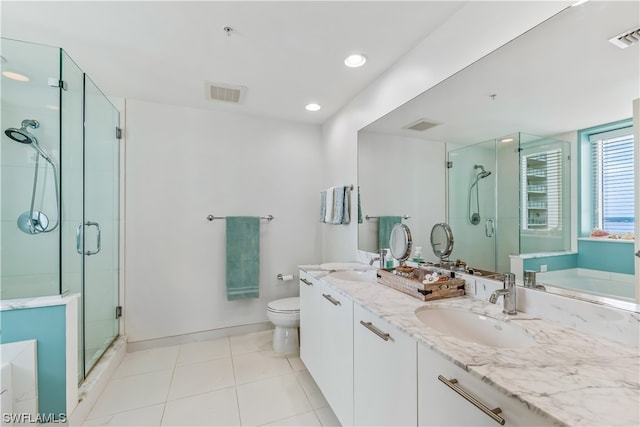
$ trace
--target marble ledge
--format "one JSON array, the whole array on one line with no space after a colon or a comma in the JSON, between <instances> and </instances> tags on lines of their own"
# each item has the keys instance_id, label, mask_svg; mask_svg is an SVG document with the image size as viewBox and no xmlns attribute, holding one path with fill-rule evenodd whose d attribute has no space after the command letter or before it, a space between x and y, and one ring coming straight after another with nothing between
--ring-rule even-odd
<instances>
[{"instance_id":1,"label":"marble ledge","mask_svg":"<svg viewBox=\"0 0 640 427\"><path fill-rule=\"evenodd\" d=\"M630 348L609 340L545 321L537 317L521 313L515 316L503 315L501 306L468 297L461 297L427 302L423 302L374 282L355 282L340 280L328 275L326 271L314 272L312 266L302 266L303 270L316 278L321 278L339 293L351 299L357 304L395 326L455 364L505 394L520 401L531 410L550 419L551 423L568 426L591 425L640 425L640 355L637 348ZM467 310L518 325L537 341L537 345L525 348L494 348L456 339L424 325L415 315L415 309L425 306L438 306Z\"/></svg>"},{"instance_id":2,"label":"marble ledge","mask_svg":"<svg viewBox=\"0 0 640 427\"><path fill-rule=\"evenodd\" d=\"M64 305L68 305L71 301L79 299L80 294L70 294L66 295L57 295L23 298L0 300L0 311L5 311L23 309L52 306Z\"/></svg>"}]
</instances>

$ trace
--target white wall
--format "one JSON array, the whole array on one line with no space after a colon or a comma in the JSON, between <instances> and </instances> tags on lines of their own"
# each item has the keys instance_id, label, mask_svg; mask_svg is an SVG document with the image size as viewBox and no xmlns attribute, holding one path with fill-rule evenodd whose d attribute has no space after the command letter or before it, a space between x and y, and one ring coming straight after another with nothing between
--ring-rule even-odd
<instances>
[{"instance_id":1,"label":"white wall","mask_svg":"<svg viewBox=\"0 0 640 427\"><path fill-rule=\"evenodd\" d=\"M266 303L274 299L298 295L298 281L279 282L275 275L295 273L299 264L320 262L321 253L319 204L322 176L321 170L322 156L320 127L211 111L128 100L126 107L126 253L124 321L130 342L266 321ZM219 216L264 216L271 214L276 217L271 223L261 222L260 298L227 302L225 288L225 220L206 221L207 214Z\"/></svg>"},{"instance_id":2,"label":"white wall","mask_svg":"<svg viewBox=\"0 0 640 427\"><path fill-rule=\"evenodd\" d=\"M432 252L430 241L430 232L434 224L446 221L445 209L446 205L440 200L431 200L431 193L441 194L445 188L445 144L437 142L364 131L360 133L358 147L358 174L363 213L363 223L358 226L359 239L358 248L375 253L378 247L378 220L365 220L366 215L376 216L387 215L401 216L406 214L411 217L403 221L411 230L414 247L420 246L425 258L432 261L439 260Z\"/></svg>"},{"instance_id":3,"label":"white wall","mask_svg":"<svg viewBox=\"0 0 640 427\"><path fill-rule=\"evenodd\" d=\"M326 186L357 182L357 132L362 128L514 38L568 6L571 2L557 1L551 2L529 1L512 2L469 2L446 22L401 59L375 82L355 98L323 126L323 134L325 158L325 169L324 182ZM357 246L357 223L342 227L323 226L323 257L324 261L355 259ZM443 189L440 196L444 204L445 196Z\"/></svg>"}]
</instances>

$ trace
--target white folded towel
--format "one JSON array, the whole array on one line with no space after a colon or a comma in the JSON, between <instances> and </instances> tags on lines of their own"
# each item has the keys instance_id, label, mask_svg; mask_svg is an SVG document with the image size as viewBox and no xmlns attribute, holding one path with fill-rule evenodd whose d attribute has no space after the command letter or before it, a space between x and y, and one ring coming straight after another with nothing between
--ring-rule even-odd
<instances>
[{"instance_id":1,"label":"white folded towel","mask_svg":"<svg viewBox=\"0 0 640 427\"><path fill-rule=\"evenodd\" d=\"M324 222L329 224L333 223L334 215L334 193L335 187L330 187L327 189L326 204L326 210L325 215Z\"/></svg>"}]
</instances>

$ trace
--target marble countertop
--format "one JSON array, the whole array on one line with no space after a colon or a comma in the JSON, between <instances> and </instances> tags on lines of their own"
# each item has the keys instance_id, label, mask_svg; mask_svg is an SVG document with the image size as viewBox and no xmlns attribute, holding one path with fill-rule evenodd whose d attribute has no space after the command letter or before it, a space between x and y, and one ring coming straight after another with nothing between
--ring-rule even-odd
<instances>
[{"instance_id":1,"label":"marble countertop","mask_svg":"<svg viewBox=\"0 0 640 427\"><path fill-rule=\"evenodd\" d=\"M627 347L612 341L584 333L522 313L512 316L502 314L502 304L494 305L468 296L424 302L375 282L358 282L336 279L317 266L301 266L302 269L314 277L322 279L338 292L351 299L357 304L397 327L473 375L507 395L523 402L528 408L558 424L570 426L640 426L640 356L638 349ZM519 326L537 341L537 345L525 348L495 348L457 339L426 326L416 317L415 310L427 306L437 306L465 310L506 321Z\"/></svg>"},{"instance_id":2,"label":"marble countertop","mask_svg":"<svg viewBox=\"0 0 640 427\"><path fill-rule=\"evenodd\" d=\"M66 305L71 302L79 299L80 294L70 294L66 295L57 295L34 297L19 298L2 300L0 302L0 311L4 311L24 309L51 306Z\"/></svg>"}]
</instances>

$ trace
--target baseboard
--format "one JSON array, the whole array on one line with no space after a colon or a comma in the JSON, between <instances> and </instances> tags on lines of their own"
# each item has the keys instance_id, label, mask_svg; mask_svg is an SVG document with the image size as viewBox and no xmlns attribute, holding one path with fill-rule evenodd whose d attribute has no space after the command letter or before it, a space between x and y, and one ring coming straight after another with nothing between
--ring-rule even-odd
<instances>
[{"instance_id":1,"label":"baseboard","mask_svg":"<svg viewBox=\"0 0 640 427\"><path fill-rule=\"evenodd\" d=\"M140 341L132 342L127 343L127 352L134 352L153 348L183 344L193 342L215 339L234 335L238 335L266 330L275 328L271 322L260 322L251 324L234 326L199 332L180 335Z\"/></svg>"}]
</instances>

